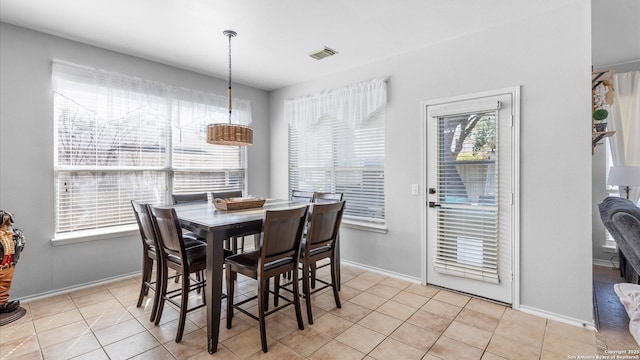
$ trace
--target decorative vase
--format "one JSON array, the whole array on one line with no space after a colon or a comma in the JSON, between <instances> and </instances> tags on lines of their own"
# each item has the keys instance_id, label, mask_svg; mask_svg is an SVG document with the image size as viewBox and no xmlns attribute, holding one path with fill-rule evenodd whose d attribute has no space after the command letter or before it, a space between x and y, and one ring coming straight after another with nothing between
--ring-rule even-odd
<instances>
[{"instance_id":1,"label":"decorative vase","mask_svg":"<svg viewBox=\"0 0 640 360\"><path fill-rule=\"evenodd\" d=\"M595 128L596 132L604 132L606 131L607 123L605 122L595 122Z\"/></svg>"}]
</instances>

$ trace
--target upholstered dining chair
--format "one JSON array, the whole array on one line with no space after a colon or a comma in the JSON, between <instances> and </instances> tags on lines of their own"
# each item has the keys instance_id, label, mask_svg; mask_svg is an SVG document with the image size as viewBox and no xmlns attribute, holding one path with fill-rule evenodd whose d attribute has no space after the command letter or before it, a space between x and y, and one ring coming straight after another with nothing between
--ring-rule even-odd
<instances>
[{"instance_id":1,"label":"upholstered dining chair","mask_svg":"<svg viewBox=\"0 0 640 360\"><path fill-rule=\"evenodd\" d=\"M234 309L240 311L259 322L262 349L264 353L268 352L266 337L265 317L289 305L294 305L299 329L304 330L301 312L299 295L298 272L293 270L297 269L299 259L301 242L307 214L308 206L287 210L267 211L263 224L263 237L260 249L253 251L228 257L225 261L226 269L227 303L227 328L231 329ZM267 311L268 306L269 278L276 278L288 271L292 270L294 279L293 284L294 288L291 299L281 296L285 303ZM237 278L238 273L242 274L258 281L258 291L256 296L234 304L234 282ZM239 306L256 299L258 300L258 317Z\"/></svg>"},{"instance_id":2,"label":"upholstered dining chair","mask_svg":"<svg viewBox=\"0 0 640 360\"><path fill-rule=\"evenodd\" d=\"M205 306L205 300L204 291L202 291L202 302L188 309L189 293L193 290L199 290L204 289L206 282L203 275L192 284L190 274L202 272L206 269L206 261L207 245L203 244L190 247L186 247L181 228L175 210L171 208L159 208L150 206L151 219L158 241L157 252L161 261L162 274L159 288L160 298L157 313L154 324L159 325L165 302L169 301L180 309L178 328L175 341L180 342L183 335L187 313ZM176 290L168 291L167 280L167 275L169 267L183 274L181 288ZM180 295L180 302L173 299Z\"/></svg>"},{"instance_id":3,"label":"upholstered dining chair","mask_svg":"<svg viewBox=\"0 0 640 360\"><path fill-rule=\"evenodd\" d=\"M140 294L137 303L137 307L141 307L144 296L148 295L148 289L154 290L154 297L150 319L150 321L154 321L156 316L160 295L158 284L161 282L159 280L163 274L161 264L157 253L158 243L157 237L152 222L151 215L147 204L132 200L131 202L139 229L142 242L143 253L142 266L142 278ZM203 245L203 243L195 238L185 237L184 240L186 248ZM152 281L153 268L155 260L156 279ZM171 277L178 278L180 273Z\"/></svg>"}]
</instances>

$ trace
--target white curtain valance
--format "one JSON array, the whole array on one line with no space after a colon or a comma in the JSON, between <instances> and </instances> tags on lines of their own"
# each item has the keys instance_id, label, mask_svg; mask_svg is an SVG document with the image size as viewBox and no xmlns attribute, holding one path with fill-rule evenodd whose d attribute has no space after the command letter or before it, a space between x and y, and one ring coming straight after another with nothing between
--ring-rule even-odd
<instances>
[{"instance_id":1,"label":"white curtain valance","mask_svg":"<svg viewBox=\"0 0 640 360\"><path fill-rule=\"evenodd\" d=\"M297 129L303 129L318 122L323 116L333 116L347 123L351 128L363 122L372 114L385 106L387 97L386 88L386 82L384 78L380 78L328 91L292 99L285 100L285 120L293 127Z\"/></svg>"},{"instance_id":2,"label":"white curtain valance","mask_svg":"<svg viewBox=\"0 0 640 360\"><path fill-rule=\"evenodd\" d=\"M117 73L59 61L54 61L52 67L53 88L55 92L69 99L89 111L97 113L107 121L123 117L126 113L135 112L143 102L144 106L171 117L172 126L182 128L193 123L199 123L203 121L207 123L228 122L228 101L226 97L189 89L167 85L159 82L151 81ZM232 98L232 123L250 125L251 121L251 101L243 99Z\"/></svg>"}]
</instances>

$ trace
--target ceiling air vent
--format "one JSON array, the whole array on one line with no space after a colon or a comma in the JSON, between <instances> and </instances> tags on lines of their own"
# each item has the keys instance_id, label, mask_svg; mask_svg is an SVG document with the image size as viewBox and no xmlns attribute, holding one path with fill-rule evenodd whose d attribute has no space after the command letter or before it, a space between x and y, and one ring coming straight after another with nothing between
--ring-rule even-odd
<instances>
[{"instance_id":1,"label":"ceiling air vent","mask_svg":"<svg viewBox=\"0 0 640 360\"><path fill-rule=\"evenodd\" d=\"M338 52L325 46L320 50L313 53L309 54L309 56L317 60L320 60L327 57L337 54Z\"/></svg>"}]
</instances>

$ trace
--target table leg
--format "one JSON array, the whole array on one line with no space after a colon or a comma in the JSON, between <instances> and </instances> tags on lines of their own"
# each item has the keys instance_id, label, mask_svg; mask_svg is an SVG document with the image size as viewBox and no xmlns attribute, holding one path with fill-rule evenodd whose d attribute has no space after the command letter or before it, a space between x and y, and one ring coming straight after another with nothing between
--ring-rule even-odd
<instances>
[{"instance_id":1,"label":"table leg","mask_svg":"<svg viewBox=\"0 0 640 360\"><path fill-rule=\"evenodd\" d=\"M206 280L206 295L207 329L208 349L209 353L216 353L218 345L221 305L223 273L224 252L223 247L223 240L219 235L212 232L208 232L206 237L207 241L207 257Z\"/></svg>"}]
</instances>

